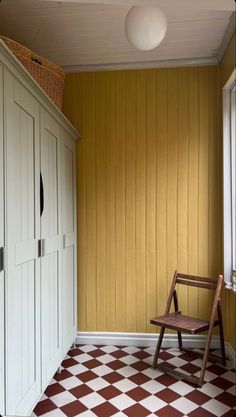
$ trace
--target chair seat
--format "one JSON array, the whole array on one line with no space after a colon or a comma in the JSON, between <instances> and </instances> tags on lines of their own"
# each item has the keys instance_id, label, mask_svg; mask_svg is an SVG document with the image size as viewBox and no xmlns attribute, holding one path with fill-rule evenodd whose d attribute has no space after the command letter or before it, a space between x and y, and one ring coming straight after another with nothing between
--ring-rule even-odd
<instances>
[{"instance_id":1,"label":"chair seat","mask_svg":"<svg viewBox=\"0 0 236 417\"><path fill-rule=\"evenodd\" d=\"M209 329L209 325L210 323L208 321L195 318L183 315L179 312L175 313L172 313L151 319L150 322L152 324L171 329L178 331L182 331L186 333L193 334L199 333Z\"/></svg>"}]
</instances>

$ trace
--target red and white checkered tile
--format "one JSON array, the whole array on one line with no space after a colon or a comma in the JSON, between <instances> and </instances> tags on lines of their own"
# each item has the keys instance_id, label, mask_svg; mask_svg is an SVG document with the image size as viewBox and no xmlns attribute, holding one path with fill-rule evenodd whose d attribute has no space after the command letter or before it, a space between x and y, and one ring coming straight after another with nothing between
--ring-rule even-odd
<instances>
[{"instance_id":1,"label":"red and white checkered tile","mask_svg":"<svg viewBox=\"0 0 236 417\"><path fill-rule=\"evenodd\" d=\"M146 348L107 346L80 345L71 350L62 364L62 374L56 374L37 405L32 416L57 417L94 417L144 417L148 416L171 417L216 417L236 417L236 373L233 368L233 364L228 361L227 368L208 362L205 378L206 383L199 389L183 381L178 381L158 370L154 371L151 367L154 348ZM168 363L170 367L191 373L197 376L201 366L201 360L181 352L176 348L161 351L160 361Z\"/></svg>"}]
</instances>

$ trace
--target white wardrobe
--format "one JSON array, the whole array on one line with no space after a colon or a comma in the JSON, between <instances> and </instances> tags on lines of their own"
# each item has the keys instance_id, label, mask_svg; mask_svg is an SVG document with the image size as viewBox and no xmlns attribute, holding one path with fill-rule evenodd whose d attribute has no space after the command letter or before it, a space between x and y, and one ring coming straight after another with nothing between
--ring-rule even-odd
<instances>
[{"instance_id":1,"label":"white wardrobe","mask_svg":"<svg viewBox=\"0 0 236 417\"><path fill-rule=\"evenodd\" d=\"M78 133L34 81L1 41L0 44L0 415L19 416L29 416L41 395L57 370L76 337L76 162L75 141L78 137Z\"/></svg>"}]
</instances>

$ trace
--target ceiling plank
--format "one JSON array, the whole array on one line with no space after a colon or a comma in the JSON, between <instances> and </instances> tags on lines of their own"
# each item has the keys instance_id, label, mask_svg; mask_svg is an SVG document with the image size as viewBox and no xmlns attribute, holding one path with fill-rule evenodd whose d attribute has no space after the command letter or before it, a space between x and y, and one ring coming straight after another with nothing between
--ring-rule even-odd
<instances>
[{"instance_id":1,"label":"ceiling plank","mask_svg":"<svg viewBox=\"0 0 236 417\"><path fill-rule=\"evenodd\" d=\"M1 34L16 40L43 56L63 66L88 68L93 66L100 67L119 64L119 68L127 65L131 68L132 64L143 62L147 65L158 65L158 62L178 60L205 59L216 60L221 43L232 15L232 11L218 10L194 9L191 5L192 0L188 0L188 7L179 7L180 0L164 0L162 8L168 19L168 30L165 38L159 48L152 51L141 52L137 50L130 45L125 35L124 24L126 15L131 5L131 0L113 0L113 3L103 0L107 5L89 0L89 3L74 2L31 0L3 0L0 4L0 20ZM123 5L114 3L116 1L126 1Z\"/></svg>"},{"instance_id":2,"label":"ceiling plank","mask_svg":"<svg viewBox=\"0 0 236 417\"><path fill-rule=\"evenodd\" d=\"M233 0L175 0L175 6L191 9L190 8L196 9L230 11L235 11L235 1ZM103 4L137 5L152 5L160 7L164 7L168 5L173 7L173 0L87 0L89 1L83 0L42 0L47 2L68 3L99 4Z\"/></svg>"}]
</instances>

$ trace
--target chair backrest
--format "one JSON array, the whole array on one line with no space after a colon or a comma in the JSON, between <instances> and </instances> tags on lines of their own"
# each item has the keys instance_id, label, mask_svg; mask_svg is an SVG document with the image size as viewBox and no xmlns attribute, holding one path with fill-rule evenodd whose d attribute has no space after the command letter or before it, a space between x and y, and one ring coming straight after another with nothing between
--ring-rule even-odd
<instances>
[{"instance_id":1,"label":"chair backrest","mask_svg":"<svg viewBox=\"0 0 236 417\"><path fill-rule=\"evenodd\" d=\"M223 282L223 276L219 274L218 278L211 278L199 276L185 274L181 273L176 270L173 279L172 284L167 303L165 314L169 313L172 300L176 292L175 288L177 284L189 286L206 289L215 290L215 295L213 305L213 310L215 310L217 306L219 300Z\"/></svg>"},{"instance_id":2,"label":"chair backrest","mask_svg":"<svg viewBox=\"0 0 236 417\"><path fill-rule=\"evenodd\" d=\"M176 280L176 284L178 284L196 287L201 288L212 289L216 289L218 284L218 279L199 276L190 275L179 273L177 271Z\"/></svg>"}]
</instances>

